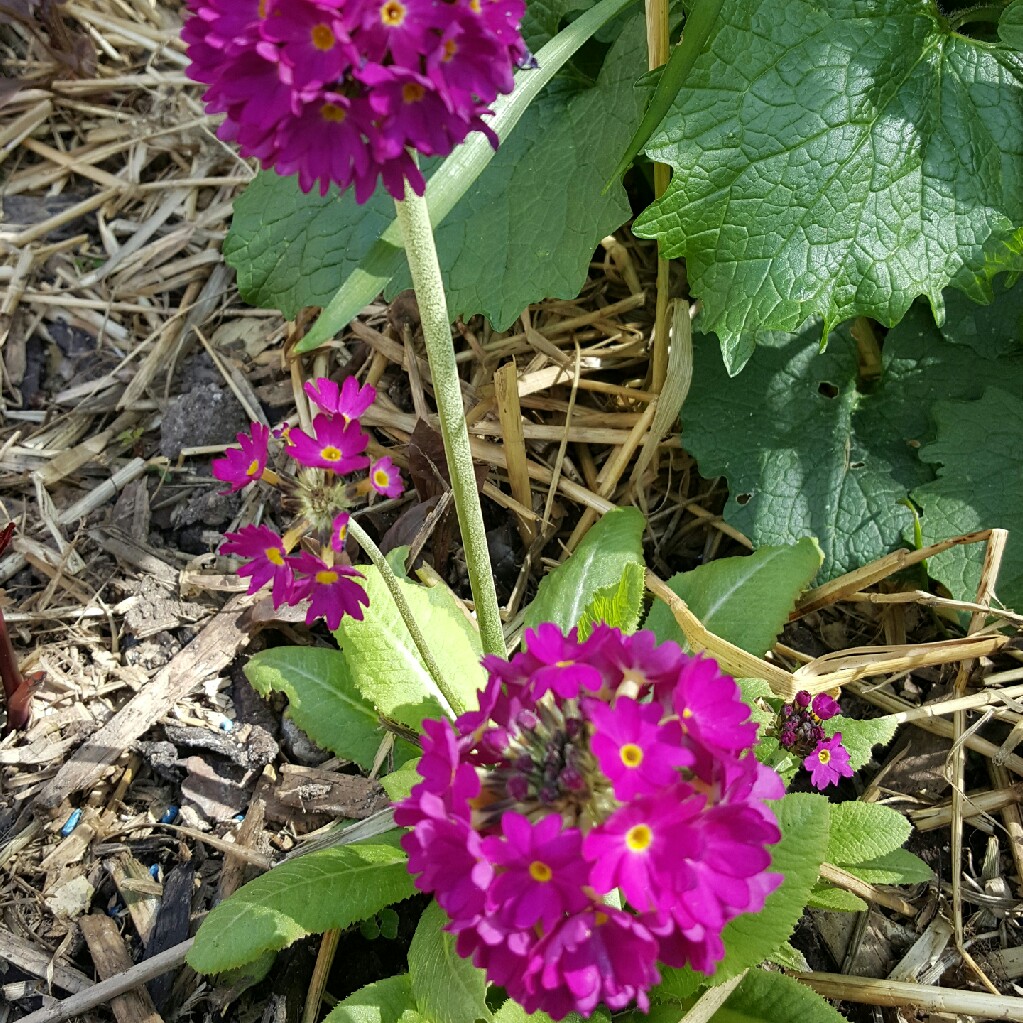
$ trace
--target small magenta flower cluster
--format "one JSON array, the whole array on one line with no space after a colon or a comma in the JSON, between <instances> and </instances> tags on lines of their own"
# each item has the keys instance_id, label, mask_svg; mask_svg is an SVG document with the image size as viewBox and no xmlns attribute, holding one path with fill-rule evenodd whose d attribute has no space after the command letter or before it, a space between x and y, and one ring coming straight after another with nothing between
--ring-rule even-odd
<instances>
[{"instance_id":1,"label":"small magenta flower cluster","mask_svg":"<svg viewBox=\"0 0 1023 1023\"><path fill-rule=\"evenodd\" d=\"M811 774L811 785L821 790L832 784L837 784L841 777L851 777L854 773L849 752L842 743L842 735L840 731L828 737L822 723L840 714L841 708L837 701L825 692L812 697L808 691L799 691L792 702L782 705L774 730L781 747L803 759L803 767Z\"/></svg>"},{"instance_id":2,"label":"small magenta flower cluster","mask_svg":"<svg viewBox=\"0 0 1023 1023\"><path fill-rule=\"evenodd\" d=\"M489 678L478 709L451 722L426 720L419 782L395 811L396 823L413 829L402 838L418 888L433 893L448 915L459 953L471 959L530 1013L541 1009L557 1020L574 1010L588 1016L600 1002L617 1011L635 1001L646 1010L650 988L659 981L658 962L710 972L723 955L722 928L738 914L759 911L782 877L770 872L771 847L781 836L768 802L784 795L781 779L752 755L757 729L737 684L708 659L693 657L643 631L630 636L600 624L585 642L549 623L525 633L525 649L510 659L484 658Z\"/></svg>"},{"instance_id":3,"label":"small magenta flower cluster","mask_svg":"<svg viewBox=\"0 0 1023 1023\"><path fill-rule=\"evenodd\" d=\"M404 487L399 470L387 456L372 463L364 454L370 440L358 421L377 396L371 384L360 386L356 378L348 377L341 386L326 377L305 383L305 392L318 410L312 422L312 434L297 428L286 428L274 434L297 467L294 476L283 476L268 467L271 431L260 423L252 423L249 434L237 434L238 447L227 449L223 458L212 461L213 476L230 485L226 493L236 492L259 480L281 489L285 504L296 511L296 523L282 535L266 525L248 525L227 535L220 553L246 559L237 574L249 578L249 594L269 584L274 608L308 602L306 623L324 618L329 629L336 629L345 614L360 620L369 597L357 580L364 576L345 562L345 542L353 501L374 491L389 497L399 497ZM368 476L360 481L345 480L345 476L369 468ZM317 552L298 546L303 541Z\"/></svg>"},{"instance_id":4,"label":"small magenta flower cluster","mask_svg":"<svg viewBox=\"0 0 1023 1023\"><path fill-rule=\"evenodd\" d=\"M482 118L498 95L513 90L513 67L529 58L518 28L526 8L523 0L187 0L192 14L182 30L190 63L187 74L208 87L205 98L208 110L227 114L218 134L281 175L297 175L301 190L308 191L318 182L323 195L333 181L343 190L354 183L357 202L365 202L375 190L378 175L393 198L402 199L406 179L420 196L426 185L409 149L427 156L445 156L472 131L484 131L496 149L497 138Z\"/></svg>"}]
</instances>

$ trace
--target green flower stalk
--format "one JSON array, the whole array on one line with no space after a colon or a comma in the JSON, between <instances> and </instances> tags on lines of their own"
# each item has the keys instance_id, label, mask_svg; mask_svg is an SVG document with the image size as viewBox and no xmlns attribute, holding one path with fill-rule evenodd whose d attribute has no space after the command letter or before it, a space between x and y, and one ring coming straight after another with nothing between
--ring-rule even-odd
<instances>
[{"instance_id":1,"label":"green flower stalk","mask_svg":"<svg viewBox=\"0 0 1023 1023\"><path fill-rule=\"evenodd\" d=\"M486 653L504 657L506 650L478 491L476 484L443 284L426 201L407 186L404 200L395 203L417 300L433 383L443 440L483 647Z\"/></svg>"}]
</instances>

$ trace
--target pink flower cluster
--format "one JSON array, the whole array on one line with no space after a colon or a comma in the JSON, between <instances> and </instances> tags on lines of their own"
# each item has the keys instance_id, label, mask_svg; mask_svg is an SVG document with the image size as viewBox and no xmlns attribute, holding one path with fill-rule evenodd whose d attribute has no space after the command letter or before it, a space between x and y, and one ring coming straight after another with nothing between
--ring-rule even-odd
<instances>
[{"instance_id":1,"label":"pink flower cluster","mask_svg":"<svg viewBox=\"0 0 1023 1023\"><path fill-rule=\"evenodd\" d=\"M295 428L280 431L285 453L300 467L295 477L284 477L268 467L271 430L255 422L248 433L237 434L238 447L227 449L223 458L212 461L213 476L229 484L229 494L260 480L281 488L298 512L298 522L283 535L264 525L248 525L227 535L220 553L246 559L237 574L249 578L249 594L269 584L274 608L308 602L307 624L322 616L332 631L346 614L360 620L369 598L357 580L364 577L343 560L351 500L372 490L393 498L404 492L399 470L387 456L372 463L364 454L370 440L357 420L375 400L375 389L349 376L341 386L326 377L306 383L305 391L318 410L311 434ZM358 482L344 480L345 475L369 468L368 478ZM294 549L303 540L319 550Z\"/></svg>"},{"instance_id":2,"label":"pink flower cluster","mask_svg":"<svg viewBox=\"0 0 1023 1023\"><path fill-rule=\"evenodd\" d=\"M190 63L187 74L208 86L205 99L209 111L227 114L218 134L281 175L297 174L303 192L318 184L323 195L333 181L343 190L353 183L359 204L371 197L379 175L391 196L402 199L406 179L419 195L426 185L409 151L444 157L473 130L485 132L496 148L497 138L481 119L498 95L512 91L514 65L529 56L518 31L525 0L187 0L192 14L182 29Z\"/></svg>"},{"instance_id":3,"label":"pink flower cluster","mask_svg":"<svg viewBox=\"0 0 1023 1023\"><path fill-rule=\"evenodd\" d=\"M710 973L724 954L721 930L736 915L759 910L782 877L769 872L770 850L781 834L766 801L782 797L783 784L775 772L757 762L751 750L757 734L737 685L710 660L687 656L673 643L658 644L650 631L629 636L601 624L585 642L549 623L525 634L525 649L508 661L488 656L483 662L490 675L478 709L451 722L425 721L419 782L394 812L397 824L413 828L402 840L418 888L433 893L448 915L460 955L469 956L529 1012L542 1010L559 1020L572 1010L588 1016L600 1002L617 1011L635 1001L645 1010L648 990L659 980L657 961Z\"/></svg>"},{"instance_id":4,"label":"pink flower cluster","mask_svg":"<svg viewBox=\"0 0 1023 1023\"><path fill-rule=\"evenodd\" d=\"M811 699L809 691L799 691L792 702L783 704L774 730L781 747L803 758L803 767L811 774L811 784L820 791L832 784L837 784L840 778L853 776L850 754L842 744L841 731L827 738L822 722L841 714L839 703L826 693L821 693Z\"/></svg>"}]
</instances>

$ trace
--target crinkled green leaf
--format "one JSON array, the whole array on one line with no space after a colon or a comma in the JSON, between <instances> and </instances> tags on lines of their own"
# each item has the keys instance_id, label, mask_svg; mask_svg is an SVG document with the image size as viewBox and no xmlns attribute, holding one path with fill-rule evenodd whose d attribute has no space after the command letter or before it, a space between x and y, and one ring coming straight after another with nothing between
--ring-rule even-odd
<instances>
[{"instance_id":1,"label":"crinkled green leaf","mask_svg":"<svg viewBox=\"0 0 1023 1023\"><path fill-rule=\"evenodd\" d=\"M625 565L619 582L603 588L598 591L579 619L579 639L585 639L591 634L596 624L603 623L631 634L638 624L643 605L644 583L644 569L641 563L631 562Z\"/></svg>"},{"instance_id":2,"label":"crinkled green leaf","mask_svg":"<svg viewBox=\"0 0 1023 1023\"><path fill-rule=\"evenodd\" d=\"M762 912L742 915L730 922L724 929L723 936L726 952L709 983L718 984L761 962L788 939L800 917L825 856L828 843L829 804L823 797L812 794L790 794L772 805L782 832L782 839L772 850L771 870L783 875L784 881L768 898ZM662 982L650 995L657 1001L682 1001L708 982L708 978L687 967L680 969L662 968Z\"/></svg>"},{"instance_id":3,"label":"crinkled green leaf","mask_svg":"<svg viewBox=\"0 0 1023 1023\"><path fill-rule=\"evenodd\" d=\"M926 308L921 303L885 338L881 379L858 388L856 346L845 327L835 330L825 352L807 343L819 333L815 327L794 338L775 336L764 341L741 376L729 379L719 355L705 337L697 337L693 384L682 414L682 443L697 458L702 475L727 477L730 495L724 516L758 546L793 542L801 537L816 536L826 556L821 579L831 578L902 546L913 517L901 503L912 489L933 478L933 470L918 458L918 448L935 434L930 412L935 401L948 397L978 398L988 384L1023 390L1023 360L1018 349L984 357L966 345L945 342Z\"/></svg>"},{"instance_id":4,"label":"crinkled green leaf","mask_svg":"<svg viewBox=\"0 0 1023 1023\"><path fill-rule=\"evenodd\" d=\"M286 693L289 700L289 713L295 723L318 745L369 770L372 766L383 737L377 713L354 685L344 657L338 650L310 647L277 647L254 654L244 667L247 679L261 695L266 696L273 691ZM412 747L398 739L406 757Z\"/></svg>"},{"instance_id":5,"label":"crinkled green leaf","mask_svg":"<svg viewBox=\"0 0 1023 1023\"><path fill-rule=\"evenodd\" d=\"M899 848L880 856L849 865L845 868L863 880L872 884L885 885L906 885L926 882L933 879L934 874L930 867L919 857L905 849Z\"/></svg>"},{"instance_id":6,"label":"crinkled green leaf","mask_svg":"<svg viewBox=\"0 0 1023 1023\"><path fill-rule=\"evenodd\" d=\"M849 753L852 769L858 770L870 761L874 745L887 745L893 738L898 726L893 717L889 715L870 719L855 719L840 715L824 723L825 732L830 736L840 731L842 735L842 743Z\"/></svg>"},{"instance_id":7,"label":"crinkled green leaf","mask_svg":"<svg viewBox=\"0 0 1023 1023\"><path fill-rule=\"evenodd\" d=\"M639 235L659 239L664 256L685 257L690 285L706 306L702 329L717 333L727 348L743 337L771 330L794 331L810 317L821 317L827 328L861 314L894 325L920 294L940 310L942 289L951 284L979 295L988 285L983 275L990 254L1002 251L1023 219L1023 56L1007 47L981 43L951 31L932 3L891 0L727 0L711 38L646 153L675 168L671 188L636 221Z\"/></svg>"},{"instance_id":8,"label":"crinkled green leaf","mask_svg":"<svg viewBox=\"0 0 1023 1023\"><path fill-rule=\"evenodd\" d=\"M846 1023L845 1018L818 994L807 987L784 975L763 970L751 970L721 1008L711 1018L710 1023Z\"/></svg>"},{"instance_id":9,"label":"crinkled green leaf","mask_svg":"<svg viewBox=\"0 0 1023 1023\"><path fill-rule=\"evenodd\" d=\"M813 888L807 903L810 908L844 912L858 912L865 911L869 905L862 899L851 893L823 882L819 882Z\"/></svg>"},{"instance_id":10,"label":"crinkled green leaf","mask_svg":"<svg viewBox=\"0 0 1023 1023\"><path fill-rule=\"evenodd\" d=\"M548 1014L540 1010L529 1015L514 999L507 999L495 1014L495 1023L555 1023ZM588 1018L591 1023L610 1023L610 1014L602 1007L598 1007ZM563 1023L584 1023L584 1018L577 1013L571 1012L564 1017Z\"/></svg>"},{"instance_id":11,"label":"crinkled green leaf","mask_svg":"<svg viewBox=\"0 0 1023 1023\"><path fill-rule=\"evenodd\" d=\"M875 859L902 847L911 833L911 826L904 816L891 808L877 803L867 803L856 801L847 801L831 806L830 834L827 852L827 861L851 870L851 865Z\"/></svg>"},{"instance_id":12,"label":"crinkled green leaf","mask_svg":"<svg viewBox=\"0 0 1023 1023\"><path fill-rule=\"evenodd\" d=\"M1023 0L1014 0L1004 9L998 23L998 36L1002 43L1019 51L1023 51Z\"/></svg>"},{"instance_id":13,"label":"crinkled green leaf","mask_svg":"<svg viewBox=\"0 0 1023 1023\"><path fill-rule=\"evenodd\" d=\"M925 545L977 529L1000 527L1010 530L995 590L1005 606L1023 608L1023 401L1019 397L1023 389L1015 389L1012 393L992 387L976 402L939 402L933 409L938 426L937 440L919 452L924 461L938 465L938 478L913 490L913 499L922 507L921 526ZM975 600L983 559L983 544L953 549L929 560L927 570L959 599Z\"/></svg>"},{"instance_id":14,"label":"crinkled green leaf","mask_svg":"<svg viewBox=\"0 0 1023 1023\"><path fill-rule=\"evenodd\" d=\"M821 550L813 539L805 538L791 545L760 548L749 556L722 558L677 575L666 581L669 588L686 602L689 608L712 633L759 657L773 647L799 597L821 568ZM671 640L687 648L685 637L666 604L655 599L643 627L653 630L660 642Z\"/></svg>"},{"instance_id":15,"label":"crinkled green leaf","mask_svg":"<svg viewBox=\"0 0 1023 1023\"><path fill-rule=\"evenodd\" d=\"M1008 288L1004 286L1005 278L997 278L994 284L994 299L988 304L978 304L959 292L952 290L945 293L946 317L939 331L947 341L967 345L986 359L1013 353L1018 354L1023 340L1023 281L1018 281Z\"/></svg>"},{"instance_id":16,"label":"crinkled green leaf","mask_svg":"<svg viewBox=\"0 0 1023 1023\"><path fill-rule=\"evenodd\" d=\"M251 881L213 909L200 928L187 960L197 972L213 974L236 968L270 950L284 948L305 935L345 927L413 894L415 890L407 866L405 854L392 846L360 844L324 849L283 863Z\"/></svg>"},{"instance_id":17,"label":"crinkled green leaf","mask_svg":"<svg viewBox=\"0 0 1023 1023\"><path fill-rule=\"evenodd\" d=\"M485 1002L487 982L485 974L468 959L461 958L455 950L456 936L442 929L449 920L436 902L431 902L420 920L408 951L409 973L413 995L419 1011L433 1023L471 1023L479 1019L492 1021L493 1017Z\"/></svg>"},{"instance_id":18,"label":"crinkled green leaf","mask_svg":"<svg viewBox=\"0 0 1023 1023\"><path fill-rule=\"evenodd\" d=\"M322 1023L429 1023L415 1008L408 973L386 978L365 986L340 1001L324 1019Z\"/></svg>"},{"instance_id":19,"label":"crinkled green leaf","mask_svg":"<svg viewBox=\"0 0 1023 1023\"><path fill-rule=\"evenodd\" d=\"M413 786L422 780L418 770L419 757L407 761L399 768L381 778L380 783L392 802L397 802L408 797Z\"/></svg>"},{"instance_id":20,"label":"crinkled green leaf","mask_svg":"<svg viewBox=\"0 0 1023 1023\"><path fill-rule=\"evenodd\" d=\"M811 969L803 953L793 947L790 942L785 942L769 956L769 961L786 969L809 972Z\"/></svg>"},{"instance_id":21,"label":"crinkled green leaf","mask_svg":"<svg viewBox=\"0 0 1023 1023\"><path fill-rule=\"evenodd\" d=\"M644 523L643 514L633 507L611 510L595 523L569 558L541 580L536 597L525 612L525 626L532 628L543 622L552 622L567 630L576 626L600 590L618 585L627 564L643 564L642 541Z\"/></svg>"},{"instance_id":22,"label":"crinkled green leaf","mask_svg":"<svg viewBox=\"0 0 1023 1023\"><path fill-rule=\"evenodd\" d=\"M479 178L464 191L452 210L443 210L435 234L451 318L484 312L500 330L510 325L527 305L546 297L575 298L583 284L597 243L629 218L631 209L620 181L602 194L616 161L639 122L644 96L634 83L645 66L645 37L642 13L630 18L609 50L595 82L564 74L533 101ZM382 189L363 207L356 206L351 192L302 195L293 179L262 173L236 204L236 215L224 250L227 261L238 269L240 290L247 302L280 308L291 318L303 306L327 306L345 280L359 269L393 219L393 202ZM392 244L385 260L375 260L375 271L386 270L355 308L363 307L395 273L388 295L409 285L402 252ZM600 122L600 145L593 145L593 124Z\"/></svg>"},{"instance_id":23,"label":"crinkled green leaf","mask_svg":"<svg viewBox=\"0 0 1023 1023\"><path fill-rule=\"evenodd\" d=\"M363 569L371 607L361 622L346 616L334 636L342 648L355 688L385 716L417 728L424 717L443 717L446 702L424 664L379 572L373 566ZM450 687L461 700L463 709L477 706L477 693L486 680L480 661L482 653L479 637L445 586L427 588L399 578L398 583Z\"/></svg>"}]
</instances>

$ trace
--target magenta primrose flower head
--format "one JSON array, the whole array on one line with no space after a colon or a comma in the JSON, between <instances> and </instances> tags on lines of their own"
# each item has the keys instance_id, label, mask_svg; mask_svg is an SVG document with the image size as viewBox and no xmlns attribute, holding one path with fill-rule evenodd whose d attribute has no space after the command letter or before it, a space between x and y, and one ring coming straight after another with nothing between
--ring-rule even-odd
<instances>
[{"instance_id":1,"label":"magenta primrose flower head","mask_svg":"<svg viewBox=\"0 0 1023 1023\"><path fill-rule=\"evenodd\" d=\"M810 774L811 785L819 790L838 782L840 777L851 777L854 773L849 752L842 744L841 732L837 731L828 739L823 723L841 714L840 703L826 692L812 697L808 691L798 691L791 702L782 705L771 733L777 737L780 746L802 761L803 766Z\"/></svg>"},{"instance_id":2,"label":"magenta primrose flower head","mask_svg":"<svg viewBox=\"0 0 1023 1023\"><path fill-rule=\"evenodd\" d=\"M420 196L426 185L409 151L444 157L472 131L483 131L496 147L498 139L482 120L499 94L511 92L513 67L530 59L518 29L525 10L525 0L187 0L191 14L181 34L188 47L189 76L207 86L205 100L209 110L226 114L218 133L224 139L237 142L242 153L285 175L296 174L303 192L317 185L324 195L332 182L343 190L354 184L357 203L371 197L379 177L392 197L403 199L406 180Z\"/></svg>"},{"instance_id":3,"label":"magenta primrose flower head","mask_svg":"<svg viewBox=\"0 0 1023 1023\"><path fill-rule=\"evenodd\" d=\"M283 491L288 500L282 506L295 510L296 522L282 535L266 525L247 525L227 535L220 553L244 558L237 574L249 580L249 594L269 584L274 607L307 603L307 623L322 617L330 629L336 629L345 615L361 620L368 601L361 574L348 564L345 545L353 500L376 492L398 498L405 488L399 470L388 456L375 461L370 474L357 482L345 477L370 467L370 459L363 454L370 441L358 419L375 400L375 389L349 376L341 386L326 377L305 384L306 393L320 411L313 419L311 432L286 427L272 434L294 466L292 473L268 469L271 432L268 427L253 422L250 434L238 434L238 448L228 448L223 458L213 461L212 472L236 491L260 480Z\"/></svg>"},{"instance_id":4,"label":"magenta primrose flower head","mask_svg":"<svg viewBox=\"0 0 1023 1023\"><path fill-rule=\"evenodd\" d=\"M418 888L433 893L448 915L460 955L469 957L530 1013L541 1010L559 1020L573 1010L588 1016L601 1002L616 1011L636 1002L645 1011L650 988L659 981L658 961L710 972L725 953L720 932L736 915L759 910L782 878L770 871L770 848L781 836L769 804L785 791L778 775L753 756L756 727L734 681L721 674L712 660L687 656L673 643L658 644L649 631L629 636L601 624L585 642L546 623L525 633L525 648L509 660L485 657L489 678L478 709L450 722L426 721L418 770L422 779L395 809L395 822L411 829L402 839ZM604 901L615 890L624 899L622 909Z\"/></svg>"}]
</instances>

